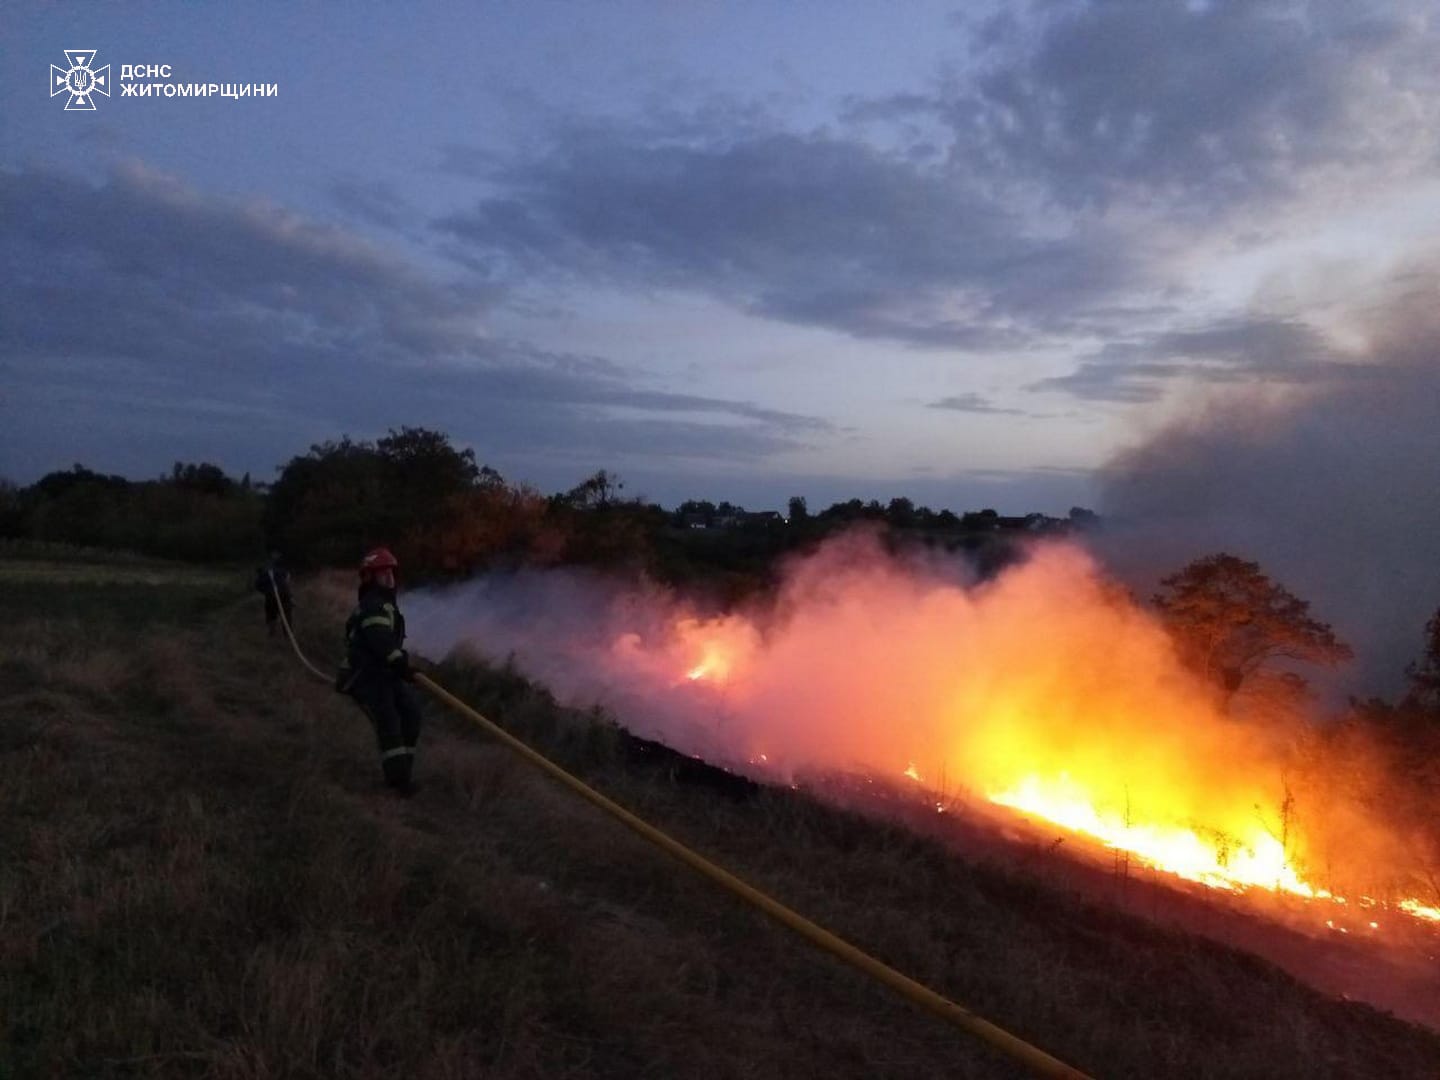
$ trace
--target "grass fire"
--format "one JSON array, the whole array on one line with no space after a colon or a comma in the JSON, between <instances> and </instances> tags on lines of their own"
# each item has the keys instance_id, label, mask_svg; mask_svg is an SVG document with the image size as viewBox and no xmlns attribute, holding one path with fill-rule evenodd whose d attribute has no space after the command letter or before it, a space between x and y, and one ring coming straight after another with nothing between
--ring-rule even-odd
<instances>
[{"instance_id":1,"label":"grass fire","mask_svg":"<svg viewBox=\"0 0 1440 1080\"><path fill-rule=\"evenodd\" d=\"M1253 618L1239 641L1204 641L1209 659L1247 662L1247 685L1212 683L1186 657L1190 642L1157 610L1139 603L1077 545L1049 543L987 581L933 556L893 556L868 534L837 540L788 565L776 594L765 603L704 617L667 594L629 595L608 600L604 615L584 625L530 612L531 624L500 624L480 614L494 605L446 593L425 602L426 619L449 644L474 636L489 651L510 650L579 705L601 701L669 744L756 777L787 780L828 770L912 780L939 809L963 800L988 802L1084 836L1177 878L1233 893L1268 889L1312 902L1314 924L1376 932L1394 920L1440 921L1433 843L1365 797L1388 789L1396 806L1404 803L1403 782L1355 745L1337 754L1321 703L1301 692L1294 666L1266 666L1271 651L1338 662L1346 652L1326 627L1298 610L1276 642L1257 639ZM1254 568L1234 558L1222 566L1253 587ZM1173 580L1171 606L1197 602Z\"/></svg>"}]
</instances>

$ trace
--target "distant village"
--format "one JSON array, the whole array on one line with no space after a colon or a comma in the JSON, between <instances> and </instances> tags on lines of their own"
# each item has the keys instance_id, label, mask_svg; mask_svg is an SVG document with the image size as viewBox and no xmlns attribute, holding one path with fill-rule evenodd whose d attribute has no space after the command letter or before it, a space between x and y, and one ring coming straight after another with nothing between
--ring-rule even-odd
<instances>
[{"instance_id":1,"label":"distant village","mask_svg":"<svg viewBox=\"0 0 1440 1080\"><path fill-rule=\"evenodd\" d=\"M810 521L833 523L843 521L876 520L901 528L914 528L976 533L990 532L1060 535L1097 526L1100 517L1093 511L1076 506L1063 518L1036 512L1018 516L1001 515L991 508L957 514L949 510L934 511L927 507L915 507L910 500L903 498L892 499L887 505L875 500L864 502L858 499L836 504L812 516L803 497L790 499L787 514L773 510L751 511L728 502L686 501L673 514L672 525L693 530L731 530L781 526Z\"/></svg>"}]
</instances>

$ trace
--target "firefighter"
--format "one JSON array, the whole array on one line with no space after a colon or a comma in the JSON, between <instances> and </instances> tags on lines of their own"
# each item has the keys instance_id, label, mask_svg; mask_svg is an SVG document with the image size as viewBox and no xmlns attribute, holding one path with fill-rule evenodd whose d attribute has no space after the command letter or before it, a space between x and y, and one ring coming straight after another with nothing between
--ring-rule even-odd
<instances>
[{"instance_id":1,"label":"firefighter","mask_svg":"<svg viewBox=\"0 0 1440 1080\"><path fill-rule=\"evenodd\" d=\"M293 597L291 591L288 571L284 568L280 552L271 552L268 563L257 571L254 589L263 594L265 603L265 615L268 634L273 637L277 631L277 623L282 606L286 622L293 626Z\"/></svg>"},{"instance_id":2,"label":"firefighter","mask_svg":"<svg viewBox=\"0 0 1440 1080\"><path fill-rule=\"evenodd\" d=\"M410 659L404 647L405 621L396 604L396 557L384 547L371 550L361 562L358 604L346 623L347 653L337 678L336 688L353 696L374 723L385 784L406 797L416 789L410 777L422 720L421 708L409 684L413 679Z\"/></svg>"}]
</instances>

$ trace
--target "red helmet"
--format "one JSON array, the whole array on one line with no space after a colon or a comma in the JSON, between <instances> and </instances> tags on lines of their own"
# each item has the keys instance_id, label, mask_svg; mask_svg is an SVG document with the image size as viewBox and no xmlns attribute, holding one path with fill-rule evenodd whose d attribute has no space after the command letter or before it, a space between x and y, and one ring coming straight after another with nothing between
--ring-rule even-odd
<instances>
[{"instance_id":1,"label":"red helmet","mask_svg":"<svg viewBox=\"0 0 1440 1080\"><path fill-rule=\"evenodd\" d=\"M398 567L398 561L394 555L388 548L380 547L372 550L365 555L360 564L360 571L363 576L385 569L394 569Z\"/></svg>"}]
</instances>

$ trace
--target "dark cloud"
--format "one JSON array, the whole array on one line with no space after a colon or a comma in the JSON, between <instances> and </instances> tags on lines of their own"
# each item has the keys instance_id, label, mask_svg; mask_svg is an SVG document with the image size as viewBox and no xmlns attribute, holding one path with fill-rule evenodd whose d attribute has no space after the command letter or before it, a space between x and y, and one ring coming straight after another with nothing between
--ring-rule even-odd
<instances>
[{"instance_id":1,"label":"dark cloud","mask_svg":"<svg viewBox=\"0 0 1440 1080\"><path fill-rule=\"evenodd\" d=\"M207 198L162 175L131 164L97 185L66 174L0 170L0 262L7 284L0 296L0 372L4 376L7 466L31 473L70 461L80 447L128 445L125 463L104 454L107 468L148 461L158 432L168 432L166 457L226 452L247 469L345 430L367 435L404 422L445 428L499 464L519 460L557 480L623 458L755 461L827 430L825 422L741 401L667 392L641 385L610 360L546 351L486 336L482 329L495 295L485 287L439 282L341 230L316 225L276 207ZM70 417L76 439L58 439L50 416Z\"/></svg>"},{"instance_id":2,"label":"dark cloud","mask_svg":"<svg viewBox=\"0 0 1440 1080\"><path fill-rule=\"evenodd\" d=\"M548 145L508 164L452 146L446 168L482 180L485 194L473 207L435 222L453 255L486 275L683 289L707 293L752 313L860 337L963 350L1000 350L1063 333L1124 333L1123 301L1175 285L1168 260L1201 230L1251 230L1279 200L1432 167L1439 142L1440 92L1432 60L1439 35L1422 7L1317 1L1088 3L1047 0L985 20L963 19L971 62L933 81L885 98L844 100L832 127L790 132L760 111L725 102L622 121L558 124ZM1108 357L1090 361L1060 388L1105 400L1150 401L1162 369L1141 367L1127 384Z\"/></svg>"},{"instance_id":3,"label":"dark cloud","mask_svg":"<svg viewBox=\"0 0 1440 1080\"><path fill-rule=\"evenodd\" d=\"M564 285L699 292L761 317L923 347L1014 353L1066 339L1110 342L1041 387L1096 401L1151 402L1181 380L1214 389L1254 381L1323 397L1380 378L1387 365L1339 352L1302 324L1260 317L1159 333L1188 297L1178 285L1189 244L1214 245L1273 228L1272 216L1433 168L1439 130L1434 21L1425 3L1042 1L989 19L961 16L969 58L889 98L846 101L832 123L798 131L755 103L677 95L634 118L575 120L529 100L505 152L450 145L439 152L447 184L473 183L472 204L431 224L457 278L444 281L359 239L267 205L213 200L139 167L123 168L100 184L30 170L0 174L0 263L8 277L0 308L5 394L7 451L38 461L38 412L88 389L130 403L88 427L121 430L187 402L206 412L214 438L257 447L278 414L297 436L273 446L401 421L449 426L488 454L567 464L592 451L643 462L646 452L753 463L827 431L824 423L747 403L667 392L600 358L557 354L494 338L485 328L498 304L565 302ZM331 188L335 208L368 227L406 230L413 211L385 184L351 177ZM976 413L994 405L963 394L934 406Z\"/></svg>"},{"instance_id":4,"label":"dark cloud","mask_svg":"<svg viewBox=\"0 0 1440 1080\"><path fill-rule=\"evenodd\" d=\"M1023 410L999 407L980 394L972 392L947 397L928 403L927 407L931 408L971 413L1001 415L1029 415Z\"/></svg>"},{"instance_id":5,"label":"dark cloud","mask_svg":"<svg viewBox=\"0 0 1440 1080\"><path fill-rule=\"evenodd\" d=\"M1116 557L1152 578L1202 554L1224 549L1259 561L1276 579L1313 604L1315 614L1356 646L1358 659L1348 684L1355 690L1395 692L1404 666L1420 648L1422 626L1440 603L1440 362L1440 318L1433 299L1440 291L1440 257L1397 275L1378 304L1357 298L1356 328L1369 342L1336 376L1262 393L1212 387L1180 420L1114 461L1104 473L1104 509L1116 522ZM1228 356L1238 339L1221 334L1200 337Z\"/></svg>"},{"instance_id":6,"label":"dark cloud","mask_svg":"<svg viewBox=\"0 0 1440 1080\"><path fill-rule=\"evenodd\" d=\"M608 126L588 133L572 132L547 155L513 167L500 178L506 192L435 223L441 233L462 243L488 266L506 263L514 272L687 289L711 293L748 311L785 321L829 327L860 337L887 338L915 344L986 348L1014 345L1024 333L1116 288L1128 272L1118 244L1100 229L1050 238L1033 237L1021 217L954 171L929 168L854 140L784 133L656 142Z\"/></svg>"},{"instance_id":7,"label":"dark cloud","mask_svg":"<svg viewBox=\"0 0 1440 1080\"><path fill-rule=\"evenodd\" d=\"M1032 383L1030 389L1062 391L1086 400L1125 403L1148 402L1160 399L1174 380L1208 384L1248 382L1293 385L1362 381L1384 375L1382 370L1363 358L1348 358L1335 349L1319 331L1295 320L1257 316L1245 319L1224 319L1202 328L1174 330L1108 344L1094 354L1082 358L1074 372Z\"/></svg>"},{"instance_id":8,"label":"dark cloud","mask_svg":"<svg viewBox=\"0 0 1440 1080\"><path fill-rule=\"evenodd\" d=\"M977 87L963 86L912 107L938 110L955 128L957 152L988 146L988 159L1043 182L1056 199L1071 203L1125 198L1162 199L1173 213L1210 214L1216 207L1294 191L1314 171L1327 168L1392 169L1400 159L1425 168L1437 147L1434 13L1419 3L1298 2L1294 0L1196 3L1185 0L1148 0L1142 3L1045 3L1033 5L1030 19L1004 14L978 39L986 72Z\"/></svg>"}]
</instances>

